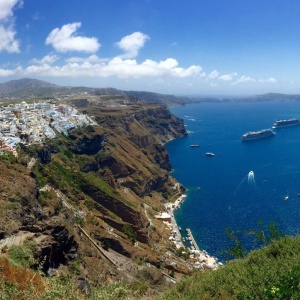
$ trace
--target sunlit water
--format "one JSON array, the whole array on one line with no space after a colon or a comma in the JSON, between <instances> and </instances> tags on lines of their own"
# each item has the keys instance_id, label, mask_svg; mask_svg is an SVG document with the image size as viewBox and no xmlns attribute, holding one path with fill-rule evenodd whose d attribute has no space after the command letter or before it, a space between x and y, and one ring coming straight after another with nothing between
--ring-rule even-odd
<instances>
[{"instance_id":1,"label":"sunlit water","mask_svg":"<svg viewBox=\"0 0 300 300\"><path fill-rule=\"evenodd\" d=\"M172 113L184 120L189 136L170 142L166 145L169 153L173 169L172 175L188 189L186 201L175 213L178 224L183 228L191 228L195 238L201 248L218 257L224 257L223 253L229 246L226 230L228 227L235 231L242 232L245 237L248 233L258 228L258 223L270 224L274 220L285 233L295 235L299 233L300 191L300 126L277 130L274 137L255 141L241 142L241 137L245 132L269 128L278 119L295 117L300 119L300 102L268 102L263 103L208 103L188 105L171 109ZM245 238L245 246L250 249L254 246ZM205 156L205 152L212 152L216 155L212 157ZM199 144L201 147L188 147L192 144Z\"/></svg>"}]
</instances>

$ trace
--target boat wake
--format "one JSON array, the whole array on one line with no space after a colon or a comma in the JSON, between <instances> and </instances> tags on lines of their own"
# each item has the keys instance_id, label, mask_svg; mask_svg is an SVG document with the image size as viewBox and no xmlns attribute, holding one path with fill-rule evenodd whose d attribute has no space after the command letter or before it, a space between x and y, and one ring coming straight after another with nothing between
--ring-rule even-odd
<instances>
[{"instance_id":1,"label":"boat wake","mask_svg":"<svg viewBox=\"0 0 300 300\"><path fill-rule=\"evenodd\" d=\"M245 188L245 187L244 183L247 182L248 187L252 188L256 190L257 190L256 182L255 181L254 172L252 171L250 171L242 180L238 185L234 192L234 195L236 195L238 191L239 191L241 187Z\"/></svg>"}]
</instances>

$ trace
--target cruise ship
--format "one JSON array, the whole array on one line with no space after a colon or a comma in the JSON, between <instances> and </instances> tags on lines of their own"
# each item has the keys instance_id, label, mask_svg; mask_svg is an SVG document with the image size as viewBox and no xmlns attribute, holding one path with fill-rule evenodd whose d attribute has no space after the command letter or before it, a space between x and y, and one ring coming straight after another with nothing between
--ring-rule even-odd
<instances>
[{"instance_id":1,"label":"cruise ship","mask_svg":"<svg viewBox=\"0 0 300 300\"><path fill-rule=\"evenodd\" d=\"M253 131L243 134L241 138L242 141L249 141L258 139L267 138L274 136L276 134L270 129L265 129L263 130L252 132Z\"/></svg>"},{"instance_id":2,"label":"cruise ship","mask_svg":"<svg viewBox=\"0 0 300 300\"><path fill-rule=\"evenodd\" d=\"M300 124L300 121L298 119L294 118L286 120L281 119L283 120L278 120L273 124L272 128L282 128L286 127L295 126Z\"/></svg>"}]
</instances>

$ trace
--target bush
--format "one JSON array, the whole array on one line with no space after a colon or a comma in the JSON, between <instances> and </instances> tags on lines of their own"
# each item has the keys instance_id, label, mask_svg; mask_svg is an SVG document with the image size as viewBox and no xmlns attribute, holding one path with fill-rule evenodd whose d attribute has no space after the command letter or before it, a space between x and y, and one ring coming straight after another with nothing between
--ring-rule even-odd
<instances>
[{"instance_id":1,"label":"bush","mask_svg":"<svg viewBox=\"0 0 300 300\"><path fill-rule=\"evenodd\" d=\"M168 193L167 192L163 192L162 195L164 199L168 200Z\"/></svg>"},{"instance_id":2,"label":"bush","mask_svg":"<svg viewBox=\"0 0 300 300\"><path fill-rule=\"evenodd\" d=\"M21 267L29 267L35 263L35 260L33 256L33 252L31 248L26 246L27 245L20 246L16 245L12 245L9 249L9 260L14 266ZM31 244L30 244L31 246L33 245Z\"/></svg>"},{"instance_id":3,"label":"bush","mask_svg":"<svg viewBox=\"0 0 300 300\"><path fill-rule=\"evenodd\" d=\"M122 230L127 236L133 245L135 243L136 239L136 233L134 231L133 227L129 224L125 224L122 229Z\"/></svg>"},{"instance_id":4,"label":"bush","mask_svg":"<svg viewBox=\"0 0 300 300\"><path fill-rule=\"evenodd\" d=\"M244 259L236 259L227 263L224 267L212 272L198 272L193 276L184 278L163 296L159 298L167 300L176 299L188 300L193 299L237 299L241 300L262 299L276 299L280 300L293 299L300 299L300 292L299 288L300 278L300 237L293 238L285 237L278 240L273 240L271 244L259 250L252 251Z\"/></svg>"},{"instance_id":5,"label":"bush","mask_svg":"<svg viewBox=\"0 0 300 300\"><path fill-rule=\"evenodd\" d=\"M80 269L80 264L79 260L73 260L75 261L70 261L68 265L70 272L74 275L75 275L79 276L81 272Z\"/></svg>"}]
</instances>

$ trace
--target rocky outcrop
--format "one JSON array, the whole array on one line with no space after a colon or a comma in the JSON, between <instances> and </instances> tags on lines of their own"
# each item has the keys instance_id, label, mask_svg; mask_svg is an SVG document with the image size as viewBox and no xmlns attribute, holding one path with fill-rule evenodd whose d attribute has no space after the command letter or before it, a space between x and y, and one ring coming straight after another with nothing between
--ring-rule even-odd
<instances>
[{"instance_id":1,"label":"rocky outcrop","mask_svg":"<svg viewBox=\"0 0 300 300\"><path fill-rule=\"evenodd\" d=\"M34 239L37 243L37 248L34 254L35 258L37 261L37 265L41 266L46 275L49 269L56 269L62 265L68 265L69 262L77 258L78 243L75 240L74 236L70 234L68 230L65 226L61 225L57 225L51 224L51 220L50 222L35 226L39 228L39 232L35 235Z\"/></svg>"},{"instance_id":2,"label":"rocky outcrop","mask_svg":"<svg viewBox=\"0 0 300 300\"><path fill-rule=\"evenodd\" d=\"M100 160L100 167L103 168L108 168L113 175L116 179L121 177L125 177L130 175L134 173L136 170L129 166L124 164L124 163L113 156L110 156Z\"/></svg>"},{"instance_id":3,"label":"rocky outcrop","mask_svg":"<svg viewBox=\"0 0 300 300\"><path fill-rule=\"evenodd\" d=\"M60 152L59 151L59 149L57 147L49 145L43 145L42 147L38 147L37 150L37 155L39 160L42 164L46 164L50 163L52 158L52 154Z\"/></svg>"},{"instance_id":4,"label":"rocky outcrop","mask_svg":"<svg viewBox=\"0 0 300 300\"><path fill-rule=\"evenodd\" d=\"M78 137L73 143L69 143L68 147L70 151L71 151L76 154L80 154L95 155L99 150L103 148L104 144L104 140L105 140L103 135L96 134L89 137L86 135L81 136L83 137Z\"/></svg>"}]
</instances>

